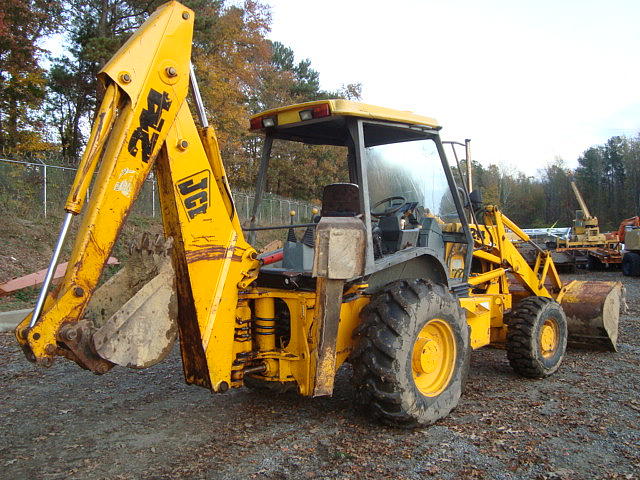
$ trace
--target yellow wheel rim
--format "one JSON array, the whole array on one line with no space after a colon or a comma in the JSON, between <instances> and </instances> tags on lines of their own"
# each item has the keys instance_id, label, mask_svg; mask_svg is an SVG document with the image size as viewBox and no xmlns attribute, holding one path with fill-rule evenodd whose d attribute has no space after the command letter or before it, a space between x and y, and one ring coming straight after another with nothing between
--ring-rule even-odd
<instances>
[{"instance_id":1,"label":"yellow wheel rim","mask_svg":"<svg viewBox=\"0 0 640 480\"><path fill-rule=\"evenodd\" d=\"M447 386L453 374L456 356L456 345L453 331L449 324L440 319L432 319L426 323L418 334L415 341L412 356L412 370L414 382L421 393L426 396L435 396L441 393Z\"/></svg>"},{"instance_id":2,"label":"yellow wheel rim","mask_svg":"<svg viewBox=\"0 0 640 480\"><path fill-rule=\"evenodd\" d=\"M558 326L556 321L552 318L546 320L542 327L540 337L540 353L544 358L548 358L554 355L557 349L558 341Z\"/></svg>"}]
</instances>

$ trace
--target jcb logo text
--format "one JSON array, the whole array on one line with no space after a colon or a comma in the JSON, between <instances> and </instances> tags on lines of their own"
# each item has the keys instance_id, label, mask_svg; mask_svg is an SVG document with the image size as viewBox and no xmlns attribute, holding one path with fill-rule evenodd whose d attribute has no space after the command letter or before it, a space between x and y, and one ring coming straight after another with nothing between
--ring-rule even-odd
<instances>
[{"instance_id":1,"label":"jcb logo text","mask_svg":"<svg viewBox=\"0 0 640 480\"><path fill-rule=\"evenodd\" d=\"M209 196L209 172L205 170L181 180L177 183L177 187L182 199L185 209L190 220L199 214L206 212L209 204L208 198Z\"/></svg>"}]
</instances>

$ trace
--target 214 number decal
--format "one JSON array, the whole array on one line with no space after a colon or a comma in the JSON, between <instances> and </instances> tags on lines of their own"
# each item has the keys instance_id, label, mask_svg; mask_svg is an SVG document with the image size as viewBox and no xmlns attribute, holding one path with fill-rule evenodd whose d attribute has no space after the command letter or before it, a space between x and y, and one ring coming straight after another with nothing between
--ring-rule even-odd
<instances>
[{"instance_id":1,"label":"214 number decal","mask_svg":"<svg viewBox=\"0 0 640 480\"><path fill-rule=\"evenodd\" d=\"M161 117L164 111L168 111L172 103L167 92L159 92L151 88L147 97L147 108L142 110L139 117L139 125L133 133L128 144L128 151L134 158L139 151L137 143L141 143L142 155L142 159L145 163L148 162L156 144L160 133L164 125L164 121Z\"/></svg>"},{"instance_id":2,"label":"214 number decal","mask_svg":"<svg viewBox=\"0 0 640 480\"><path fill-rule=\"evenodd\" d=\"M183 204L190 220L199 214L205 213L209 205L209 172L206 170L180 180L177 184L177 188L182 198Z\"/></svg>"}]
</instances>

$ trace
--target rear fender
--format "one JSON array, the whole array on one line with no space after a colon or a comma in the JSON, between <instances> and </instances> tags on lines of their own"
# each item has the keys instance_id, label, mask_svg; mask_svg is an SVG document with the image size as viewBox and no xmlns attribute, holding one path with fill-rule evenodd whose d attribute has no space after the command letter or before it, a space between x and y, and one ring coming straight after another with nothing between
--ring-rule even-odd
<instances>
[{"instance_id":1,"label":"rear fender","mask_svg":"<svg viewBox=\"0 0 640 480\"><path fill-rule=\"evenodd\" d=\"M426 254L386 268L376 272L370 275L367 280L368 285L367 294L373 294L388 284L400 280L407 280L419 278L428 279L444 285L449 286L449 282L445 265L436 257L430 254Z\"/></svg>"}]
</instances>

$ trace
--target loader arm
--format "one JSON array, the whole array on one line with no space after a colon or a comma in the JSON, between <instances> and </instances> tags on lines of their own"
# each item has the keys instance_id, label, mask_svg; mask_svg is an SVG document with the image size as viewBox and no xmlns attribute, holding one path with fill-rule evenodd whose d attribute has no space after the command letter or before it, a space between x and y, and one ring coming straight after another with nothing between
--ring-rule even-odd
<instances>
[{"instance_id":1,"label":"loader arm","mask_svg":"<svg viewBox=\"0 0 640 480\"><path fill-rule=\"evenodd\" d=\"M567 318L569 345L582 348L616 350L620 306L623 302L622 284L618 282L590 281L572 281L563 285L550 253L533 243L527 234L497 208L493 206L486 206L484 214L484 224L474 226L476 243L473 256L486 266L481 273L470 276L469 283L474 287L484 287L485 293L506 294L510 297L507 303L503 297L502 304L516 305L521 300L530 296L551 298L560 304ZM523 242L528 242L538 250L535 263L532 268L506 235L507 228ZM506 332L504 322L496 322L491 326L498 327L496 334L492 333L492 338L497 339L498 343L504 340ZM525 290L517 289L515 284L519 284Z\"/></svg>"},{"instance_id":2,"label":"loader arm","mask_svg":"<svg viewBox=\"0 0 640 480\"><path fill-rule=\"evenodd\" d=\"M489 280L497 278L503 283L501 291L508 292L507 278L506 274L507 270L512 274L513 278L527 290L530 295L541 296L555 299L561 292L563 286L550 254L536 246L538 250L536 263L532 269L513 244L506 236L506 227L523 241L530 242L530 237L494 206L487 206L484 216L485 224L477 226L475 257L484 260L493 265L492 270L469 278L469 283L473 285L479 285ZM551 288L547 288L547 279L549 279Z\"/></svg>"},{"instance_id":3,"label":"loader arm","mask_svg":"<svg viewBox=\"0 0 640 480\"><path fill-rule=\"evenodd\" d=\"M107 372L114 364L96 353L93 337L96 327L84 315L116 239L152 167L156 166L165 235L173 239L172 260L178 295L178 323L186 382L209 387L217 391L226 389L230 383L235 345L233 341L238 292L255 278L258 264L255 250L245 241L227 183L214 131L211 127L197 128L186 100L189 88L191 48L194 16L192 11L177 2L169 2L158 9L105 66L99 77L106 91L66 205L67 218L63 230L68 229L68 219L84 210L64 280L52 293L43 290L42 303L16 328L16 336L28 358L40 364L49 365L55 356L64 356L97 373ZM98 172L90 200L86 199L87 190L98 165Z\"/></svg>"}]
</instances>

